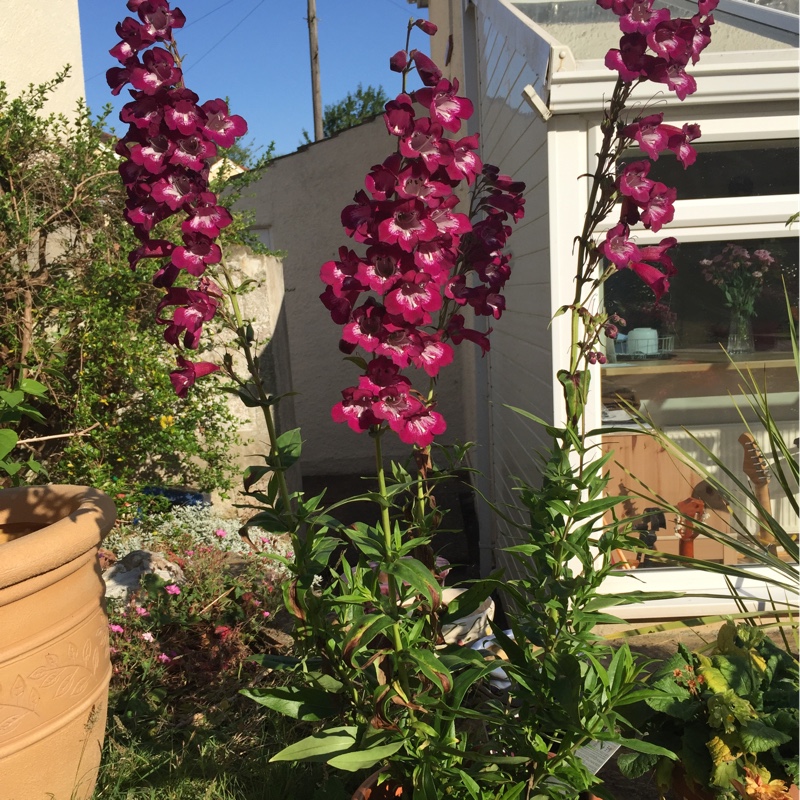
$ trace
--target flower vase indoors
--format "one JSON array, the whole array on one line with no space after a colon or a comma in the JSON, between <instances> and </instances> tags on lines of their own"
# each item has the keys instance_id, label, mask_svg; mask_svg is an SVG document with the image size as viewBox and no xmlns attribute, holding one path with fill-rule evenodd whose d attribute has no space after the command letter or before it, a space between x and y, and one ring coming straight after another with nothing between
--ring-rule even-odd
<instances>
[{"instance_id":1,"label":"flower vase indoors","mask_svg":"<svg viewBox=\"0 0 800 800\"><path fill-rule=\"evenodd\" d=\"M728 243L719 254L710 259L700 261L705 279L719 288L724 295L726 307L730 308L730 319L727 352L732 355L739 355L753 352L754 346L752 319L755 314L755 303L763 289L765 275L775 263L775 259L769 251L762 249L754 250L752 254L745 248L735 243Z\"/></svg>"},{"instance_id":2,"label":"flower vase indoors","mask_svg":"<svg viewBox=\"0 0 800 800\"><path fill-rule=\"evenodd\" d=\"M17 800L87 800L93 794L105 731L107 696L111 669L108 644L108 624L103 602L104 588L97 557L99 543L115 522L116 510L111 500L99 491L84 487L54 485L0 490L0 796Z\"/></svg>"}]
</instances>

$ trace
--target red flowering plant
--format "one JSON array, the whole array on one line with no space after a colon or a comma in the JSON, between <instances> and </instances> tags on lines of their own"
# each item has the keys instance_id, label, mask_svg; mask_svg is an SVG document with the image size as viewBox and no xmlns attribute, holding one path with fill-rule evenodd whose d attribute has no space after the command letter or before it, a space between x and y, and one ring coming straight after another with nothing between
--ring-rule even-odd
<instances>
[{"instance_id":1,"label":"red flowering plant","mask_svg":"<svg viewBox=\"0 0 800 800\"><path fill-rule=\"evenodd\" d=\"M222 244L254 244L229 209L237 194L228 190L224 199L212 190L211 166L248 131L244 118L230 113L224 99L201 101L184 83L181 58L172 33L185 25L185 15L166 0L128 0L127 8L136 15L127 17L115 27L120 40L109 52L123 65L107 70L107 81L114 95L130 84L131 101L123 107L119 118L128 125L128 132L117 142L116 152L122 159L118 170L127 193L125 216L141 244L129 253L130 268L136 269L144 259L157 259L158 266L151 282L165 293L157 308L156 321L164 327L164 339L177 348L177 368L169 375L177 396L184 398L198 379L223 370L246 406L262 408L270 440L270 467L252 468L246 473L245 489L276 466L273 501L287 514L293 501L283 474L295 458L298 431L277 435L270 408L275 402L260 374L253 327L243 316L239 299L251 281L238 281L235 270L225 261ZM232 332L234 345L243 352L248 374L240 377L228 352L220 364L194 356L203 350L202 335L211 322ZM259 175L255 169L248 180Z\"/></svg>"},{"instance_id":2,"label":"red flowering plant","mask_svg":"<svg viewBox=\"0 0 800 800\"><path fill-rule=\"evenodd\" d=\"M342 330L340 348L364 373L332 409L333 419L371 437L375 447L378 490L369 497L379 505L379 523L338 530L340 539L310 525L295 542L294 577L286 590L287 606L299 621L296 638L300 658L288 687L248 691L256 701L298 718L329 718L322 730L278 753L273 760L323 760L337 768L356 770L389 763L385 776L432 800L447 786L449 797L474 797L479 786L499 787L505 777L495 766L505 761L485 736L470 737L464 723L469 716L482 717L474 707L476 687L492 667L466 647L444 647L441 624L475 609L497 585L492 579L473 587L444 608L441 580L430 544L440 515L430 500L434 485L447 473L435 466L431 450L447 426L436 400L436 379L454 359L454 348L467 339L487 352L490 331L469 327L466 315L500 317L505 306L502 290L510 274L510 256L503 251L515 221L523 217L523 185L480 162L477 136L458 137L462 122L473 114L473 106L424 54L409 47L414 28L433 34L436 27L424 20L410 21L405 49L390 58L390 69L402 74L402 93L387 103L384 118L389 135L396 139L395 151L366 174L365 186L341 213L342 226L359 248L340 247L338 258L321 266L322 301ZM387 433L411 446L415 472L393 463L388 477L380 443ZM414 72L423 86L411 92L406 86ZM471 189L468 209L460 211L462 192ZM447 454L455 464L464 450Z\"/></svg>"},{"instance_id":3,"label":"red flowering plant","mask_svg":"<svg viewBox=\"0 0 800 800\"><path fill-rule=\"evenodd\" d=\"M670 253L677 243L673 236L644 247L635 242L635 225L656 233L673 219L677 190L651 177L651 163L670 150L686 169L697 159L692 142L701 135L697 124L667 125L662 112L637 114L629 110L632 92L647 82L663 84L681 100L696 90L694 78L686 71L708 44L716 0L700 0L696 14L689 19L672 19L668 9L654 7L653 0L598 0L598 5L618 15L622 35L618 48L610 49L604 63L619 75L600 122L601 140L594 171L589 175L588 202L581 231L576 240L575 297L555 313L569 317L571 336L568 365L555 374L564 392L563 422L546 427L553 445L544 460L541 483L535 487L523 483L517 488L529 523L514 535L521 543L508 549L522 577L504 582L504 590L511 599L510 635L497 630L497 643L509 657L503 668L510 686L505 702L506 722L498 731L505 750L526 758L515 774L516 790L538 796L574 796L600 782L581 761L581 748L593 742L615 742L656 759L675 760L674 753L650 741L641 741L627 715L632 704L659 694L660 689L647 685L645 667L625 646L613 648L593 631L597 624L623 621L607 613L610 606L647 599L645 591L612 596L599 590L615 566L616 552L643 549L627 525L607 521L624 498L606 495L608 454L597 457L594 443L602 432L587 430L585 413L593 364L606 362L602 338L615 338L622 321L602 308L602 286L613 274L626 269L639 276L660 303L675 272ZM646 158L623 158L633 147L642 150ZM605 233L598 231L610 216L614 221Z\"/></svg>"}]
</instances>

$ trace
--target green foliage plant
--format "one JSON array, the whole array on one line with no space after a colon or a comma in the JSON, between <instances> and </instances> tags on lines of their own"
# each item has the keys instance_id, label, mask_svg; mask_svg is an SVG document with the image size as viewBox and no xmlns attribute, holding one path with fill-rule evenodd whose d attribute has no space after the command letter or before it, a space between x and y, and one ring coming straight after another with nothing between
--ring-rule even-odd
<instances>
[{"instance_id":1,"label":"green foliage plant","mask_svg":"<svg viewBox=\"0 0 800 800\"><path fill-rule=\"evenodd\" d=\"M46 387L37 381L23 377L12 390L0 390L0 472L5 473L6 479L12 485L21 485L27 477L46 474L41 463L30 453L26 459L20 461L13 451L20 445L30 444L24 441L20 442L17 430L24 419L40 422L45 420L29 399L41 398L46 395Z\"/></svg>"},{"instance_id":2,"label":"green foliage plant","mask_svg":"<svg viewBox=\"0 0 800 800\"><path fill-rule=\"evenodd\" d=\"M645 740L678 753L677 763L652 754L626 754L619 759L620 769L629 777L637 777L654 768L661 789L682 784L706 797L727 800L742 797L756 797L773 800L789 797L788 788L800 780L798 773L798 661L768 637L764 629L745 623L737 625L730 621L723 624L711 653L691 652L684 646L653 675L652 685L660 694L646 698L651 713L644 726Z\"/></svg>"},{"instance_id":3,"label":"green foliage plant","mask_svg":"<svg viewBox=\"0 0 800 800\"><path fill-rule=\"evenodd\" d=\"M160 335L144 318L156 312L158 294L131 271L125 253L138 244L122 218L124 199L116 177L119 160L104 128L106 115L94 120L82 103L72 118L46 114L46 99L68 73L64 71L48 82L28 89L14 99L0 86L0 287L0 369L5 390L12 394L33 385L45 387L25 399L35 415L27 414L17 424L16 435L28 441L29 463L42 464L55 482L90 484L115 494L153 483L191 484L206 490L230 486L229 445L236 437L236 422L220 395L203 391L183 404L177 404L164 368L168 350Z\"/></svg>"},{"instance_id":4,"label":"green foliage plant","mask_svg":"<svg viewBox=\"0 0 800 800\"><path fill-rule=\"evenodd\" d=\"M360 83L354 92L350 92L339 102L325 106L323 116L323 135L328 138L361 122L379 115L383 114L385 105L389 98L381 86L376 88L370 85L363 87Z\"/></svg>"}]
</instances>

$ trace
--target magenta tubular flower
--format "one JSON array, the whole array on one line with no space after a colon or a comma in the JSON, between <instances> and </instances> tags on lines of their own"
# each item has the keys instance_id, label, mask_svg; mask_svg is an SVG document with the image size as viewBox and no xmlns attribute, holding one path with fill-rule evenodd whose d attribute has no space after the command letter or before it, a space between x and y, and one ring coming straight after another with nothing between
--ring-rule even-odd
<instances>
[{"instance_id":1,"label":"magenta tubular flower","mask_svg":"<svg viewBox=\"0 0 800 800\"><path fill-rule=\"evenodd\" d=\"M618 186L620 193L631 198L638 203L646 203L654 186L655 182L647 178L651 167L650 161L639 160L626 165L618 180Z\"/></svg>"},{"instance_id":2,"label":"magenta tubular flower","mask_svg":"<svg viewBox=\"0 0 800 800\"><path fill-rule=\"evenodd\" d=\"M217 196L210 192L200 194L198 203L188 210L189 218L183 222L181 228L184 233L199 233L212 238L218 238L221 229L231 224L232 218L229 212L223 207L216 205Z\"/></svg>"},{"instance_id":3,"label":"magenta tubular flower","mask_svg":"<svg viewBox=\"0 0 800 800\"><path fill-rule=\"evenodd\" d=\"M394 204L389 217L381 221L378 226L378 232L380 240L390 245L398 244L401 249L407 252L412 252L415 246L420 242L433 240L440 233L437 225L427 216L425 207L420 201L410 200Z\"/></svg>"},{"instance_id":4,"label":"magenta tubular flower","mask_svg":"<svg viewBox=\"0 0 800 800\"><path fill-rule=\"evenodd\" d=\"M147 0L137 4L136 11L143 23L148 34L158 41L172 41L172 30L183 27L185 23L185 17L179 8L170 10L168 0Z\"/></svg>"},{"instance_id":5,"label":"magenta tubular flower","mask_svg":"<svg viewBox=\"0 0 800 800\"><path fill-rule=\"evenodd\" d=\"M390 314L400 317L411 325L427 325L431 320L431 314L439 310L442 306L442 298L437 287L426 273L416 272L408 272L403 277L403 281L385 295L384 301L386 309Z\"/></svg>"},{"instance_id":6,"label":"magenta tubular flower","mask_svg":"<svg viewBox=\"0 0 800 800\"><path fill-rule=\"evenodd\" d=\"M640 218L645 227L657 232L664 225L672 221L674 214L674 203L677 193L676 189L660 183L656 183L647 202L644 206Z\"/></svg>"},{"instance_id":7,"label":"magenta tubular flower","mask_svg":"<svg viewBox=\"0 0 800 800\"><path fill-rule=\"evenodd\" d=\"M432 174L440 165L448 163L452 158L447 146L442 140L443 130L442 126L426 117L415 120L412 132L408 135L400 138L400 153L409 159L422 158L425 166Z\"/></svg>"},{"instance_id":8,"label":"magenta tubular flower","mask_svg":"<svg viewBox=\"0 0 800 800\"><path fill-rule=\"evenodd\" d=\"M639 248L629 237L630 232L628 226L623 223L618 223L615 227L609 230L604 241L598 246L598 250L610 261L620 268L627 266L630 261L639 257Z\"/></svg>"},{"instance_id":9,"label":"magenta tubular flower","mask_svg":"<svg viewBox=\"0 0 800 800\"><path fill-rule=\"evenodd\" d=\"M430 407L419 403L418 410L414 413L405 416L398 422L390 423L390 427L395 431L402 442L413 445L419 448L424 448L430 445L436 436L446 432L446 423L443 416Z\"/></svg>"},{"instance_id":10,"label":"magenta tubular flower","mask_svg":"<svg viewBox=\"0 0 800 800\"><path fill-rule=\"evenodd\" d=\"M182 398L186 396L189 390L194 384L198 378L203 377L219 370L219 366L209 362L193 362L186 359L181 356L177 356L177 364L181 368L170 373L170 379L177 395Z\"/></svg>"},{"instance_id":11,"label":"magenta tubular flower","mask_svg":"<svg viewBox=\"0 0 800 800\"><path fill-rule=\"evenodd\" d=\"M461 121L472 116L474 110L472 102L468 99L457 95L459 85L457 79L452 82L442 78L435 87L419 89L415 94L416 101L429 109L431 119L437 122L445 129L451 132L456 132L460 129Z\"/></svg>"},{"instance_id":12,"label":"magenta tubular flower","mask_svg":"<svg viewBox=\"0 0 800 800\"><path fill-rule=\"evenodd\" d=\"M194 92L184 88L170 90L163 106L164 122L169 130L176 131L185 136L193 135L203 124L203 113L197 105L199 98Z\"/></svg>"},{"instance_id":13,"label":"magenta tubular flower","mask_svg":"<svg viewBox=\"0 0 800 800\"><path fill-rule=\"evenodd\" d=\"M390 134L398 137L407 136L414 130L414 124L415 114L410 96L406 94L401 94L397 98L386 103L385 108L384 121Z\"/></svg>"},{"instance_id":14,"label":"magenta tubular flower","mask_svg":"<svg viewBox=\"0 0 800 800\"><path fill-rule=\"evenodd\" d=\"M130 75L129 79L132 87L152 96L162 89L174 86L182 80L182 71L178 68L172 55L162 48L157 47L145 52L141 64L135 58L130 60L126 66Z\"/></svg>"},{"instance_id":15,"label":"magenta tubular flower","mask_svg":"<svg viewBox=\"0 0 800 800\"><path fill-rule=\"evenodd\" d=\"M122 41L109 50L110 54L123 64L130 58L154 43L155 39L142 24L131 17L127 17L116 26L116 32Z\"/></svg>"},{"instance_id":16,"label":"magenta tubular flower","mask_svg":"<svg viewBox=\"0 0 800 800\"><path fill-rule=\"evenodd\" d=\"M452 146L451 158L444 163L448 177L455 181L466 179L468 185L472 185L476 177L483 170L483 164L475 151L478 146L478 134L462 138Z\"/></svg>"},{"instance_id":17,"label":"magenta tubular flower","mask_svg":"<svg viewBox=\"0 0 800 800\"><path fill-rule=\"evenodd\" d=\"M228 148L232 146L236 139L247 132L247 124L241 116L229 114L227 104L221 99L207 101L200 107L205 114L205 121L202 125L202 131L206 136L218 145L224 148Z\"/></svg>"},{"instance_id":18,"label":"magenta tubular flower","mask_svg":"<svg viewBox=\"0 0 800 800\"><path fill-rule=\"evenodd\" d=\"M331 413L334 422L346 422L351 429L359 433L364 432L374 425L379 423L373 412L373 406L377 396L373 392L356 387L350 387L342 391L343 400L333 406Z\"/></svg>"},{"instance_id":19,"label":"magenta tubular flower","mask_svg":"<svg viewBox=\"0 0 800 800\"><path fill-rule=\"evenodd\" d=\"M675 127L662 124L663 114L654 114L639 120L625 127L623 131L624 136L636 141L644 152L653 160L657 160L660 153L668 148L670 137L679 132Z\"/></svg>"},{"instance_id":20,"label":"magenta tubular flower","mask_svg":"<svg viewBox=\"0 0 800 800\"><path fill-rule=\"evenodd\" d=\"M186 270L190 275L199 276L205 271L206 265L219 263L221 259L221 249L211 238L199 233L185 233L183 237L184 245L175 247L172 253L172 263L180 269Z\"/></svg>"},{"instance_id":21,"label":"magenta tubular flower","mask_svg":"<svg viewBox=\"0 0 800 800\"><path fill-rule=\"evenodd\" d=\"M628 13L620 15L619 26L624 33L639 33L647 35L653 31L656 26L670 19L670 12L666 9L653 10L653 0L634 0L630 4Z\"/></svg>"},{"instance_id":22,"label":"magenta tubular flower","mask_svg":"<svg viewBox=\"0 0 800 800\"><path fill-rule=\"evenodd\" d=\"M164 337L167 342L174 345L178 344L179 337L183 336L183 345L189 349L196 349L199 343L203 323L207 322L214 317L218 304L217 299L203 291L172 287L167 293L158 306L156 313L156 321L167 326L164 332ZM166 307L176 306L172 319L164 318L159 315Z\"/></svg>"}]
</instances>

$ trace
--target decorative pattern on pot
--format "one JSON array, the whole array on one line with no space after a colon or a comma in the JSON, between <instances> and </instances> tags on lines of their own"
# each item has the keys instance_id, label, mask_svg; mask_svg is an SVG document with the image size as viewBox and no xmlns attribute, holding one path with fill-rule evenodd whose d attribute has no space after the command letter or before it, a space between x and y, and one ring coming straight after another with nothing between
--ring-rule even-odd
<instances>
[{"instance_id":1,"label":"decorative pattern on pot","mask_svg":"<svg viewBox=\"0 0 800 800\"><path fill-rule=\"evenodd\" d=\"M86 800L94 790L104 735L108 686L111 673L108 648L108 625L103 604L103 585L96 553L102 537L113 524L116 514L112 501L101 493L84 487L54 486L17 488L0 492L0 532L6 534L0 548L0 769L3 800Z\"/></svg>"}]
</instances>

